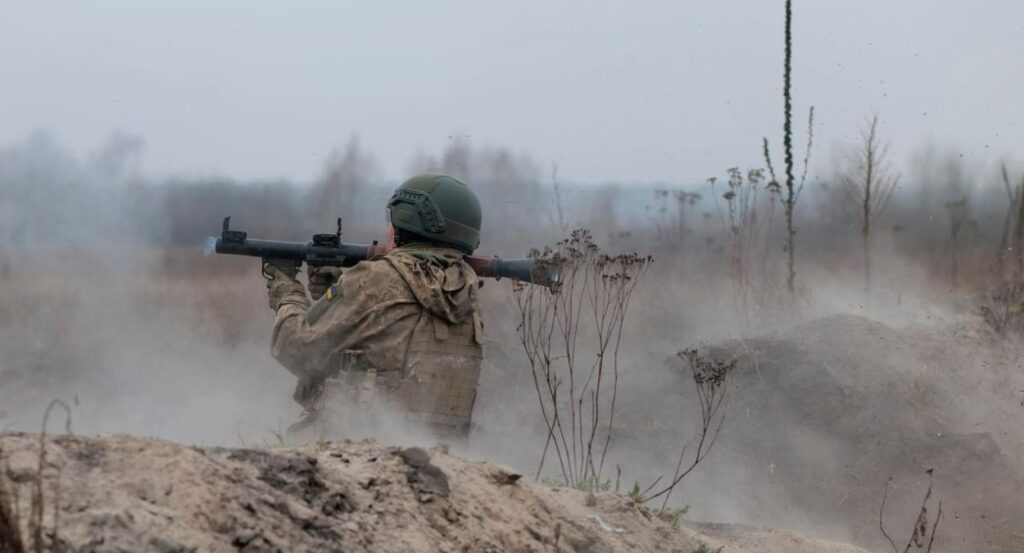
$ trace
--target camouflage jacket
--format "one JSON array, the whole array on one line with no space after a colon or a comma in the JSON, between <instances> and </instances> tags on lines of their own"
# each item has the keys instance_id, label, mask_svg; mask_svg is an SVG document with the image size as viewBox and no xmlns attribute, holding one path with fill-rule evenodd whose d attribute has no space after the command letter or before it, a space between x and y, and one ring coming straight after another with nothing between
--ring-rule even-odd
<instances>
[{"instance_id":1,"label":"camouflage jacket","mask_svg":"<svg viewBox=\"0 0 1024 553\"><path fill-rule=\"evenodd\" d=\"M285 298L277 312L272 337L272 355L285 367L300 379L295 398L302 403L309 391L337 374L339 358L347 352L358 352L361 370L373 369L383 376L394 392L401 385L403 402L414 411L426 412L427 422L450 422L467 425L475 394L482 354L482 324L479 312L477 276L456 250L423 244L410 244L358 264L345 272L339 282L312 305L303 294ZM433 396L452 395L452 400Z\"/></svg>"}]
</instances>

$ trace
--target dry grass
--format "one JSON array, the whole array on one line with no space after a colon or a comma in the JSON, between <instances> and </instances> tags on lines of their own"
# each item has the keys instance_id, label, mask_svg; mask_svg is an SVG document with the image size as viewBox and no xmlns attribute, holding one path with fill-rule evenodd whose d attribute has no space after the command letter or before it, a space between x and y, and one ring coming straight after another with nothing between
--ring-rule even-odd
<instances>
[{"instance_id":1,"label":"dry grass","mask_svg":"<svg viewBox=\"0 0 1024 553\"><path fill-rule=\"evenodd\" d=\"M1024 332L1024 283L1005 282L992 287L985 296L981 308L982 314L987 322L998 335L1003 337Z\"/></svg>"},{"instance_id":2,"label":"dry grass","mask_svg":"<svg viewBox=\"0 0 1024 553\"><path fill-rule=\"evenodd\" d=\"M39 441L39 449L37 466L29 484L29 509L26 521L22 519L19 485L8 477L10 470L5 461L0 478L0 553L42 553L47 550L46 545L48 540L52 553L60 553L60 471L57 467L52 475L51 506L52 519L49 533L45 531L44 516L47 506L47 501L44 491L44 482L47 478L47 452L46 431L50 414L55 407L60 407L66 411L65 432L70 434L71 430L70 424L71 418L69 406L59 400L52 400L45 410ZM22 532L23 525L27 530L27 537ZM0 459L4 452L0 449Z\"/></svg>"},{"instance_id":3,"label":"dry grass","mask_svg":"<svg viewBox=\"0 0 1024 553\"><path fill-rule=\"evenodd\" d=\"M728 235L729 276L733 291L732 298L738 325L744 332L751 329L754 323L764 319L769 312L780 306L778 301L776 253L780 250L774 234L775 215L782 202L780 185L773 179L767 180L762 169L752 169L745 172L736 167L728 169L725 190L721 195L726 209L721 208L715 188L717 178L708 179L719 218Z\"/></svg>"},{"instance_id":4,"label":"dry grass","mask_svg":"<svg viewBox=\"0 0 1024 553\"><path fill-rule=\"evenodd\" d=\"M938 502L937 511L934 519L929 527L928 508L933 488L933 480L934 472L932 468L926 471L928 478L928 485L912 529L905 545L902 549L898 548L895 541L885 528L884 519L885 506L891 485L891 477L886 483L879 512L879 530L891 546L895 553L908 553L912 547L919 549L925 549L925 553L930 553L935 541L938 527L942 517L942 501Z\"/></svg>"}]
</instances>

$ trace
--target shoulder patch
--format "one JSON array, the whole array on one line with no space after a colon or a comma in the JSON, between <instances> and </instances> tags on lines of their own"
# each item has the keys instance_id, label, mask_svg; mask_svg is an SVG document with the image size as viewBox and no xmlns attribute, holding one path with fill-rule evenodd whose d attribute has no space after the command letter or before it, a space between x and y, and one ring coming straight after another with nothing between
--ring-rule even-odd
<instances>
[{"instance_id":1,"label":"shoulder patch","mask_svg":"<svg viewBox=\"0 0 1024 553\"><path fill-rule=\"evenodd\" d=\"M312 325L318 321L328 309L331 304L331 301L341 295L337 285L328 288L326 292L318 299L314 301L306 312L305 317L306 323Z\"/></svg>"}]
</instances>

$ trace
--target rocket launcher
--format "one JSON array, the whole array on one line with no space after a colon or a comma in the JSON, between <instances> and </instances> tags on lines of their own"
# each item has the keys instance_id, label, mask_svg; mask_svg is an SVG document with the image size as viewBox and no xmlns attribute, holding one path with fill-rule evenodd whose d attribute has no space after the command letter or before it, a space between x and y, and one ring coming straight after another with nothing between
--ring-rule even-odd
<instances>
[{"instance_id":1,"label":"rocket launcher","mask_svg":"<svg viewBox=\"0 0 1024 553\"><path fill-rule=\"evenodd\" d=\"M294 242L248 238L247 232L230 229L230 216L226 216L223 222L221 237L215 239L214 252L222 254L258 257L285 270L297 271L303 263L312 266L350 267L363 260L384 254L389 249L376 241L368 245L344 243L341 239L341 218L337 220L337 231L332 234L315 234L309 242ZM505 278L551 287L557 285L559 277L558 267L548 264L535 263L533 259L502 259L498 257L465 256L465 260L474 270L478 276L498 279Z\"/></svg>"}]
</instances>

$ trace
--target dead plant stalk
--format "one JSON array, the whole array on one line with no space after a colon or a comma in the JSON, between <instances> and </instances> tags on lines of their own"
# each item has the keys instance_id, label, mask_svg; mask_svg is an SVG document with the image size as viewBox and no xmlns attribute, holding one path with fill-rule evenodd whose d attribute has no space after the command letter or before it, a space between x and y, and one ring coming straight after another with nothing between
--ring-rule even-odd
<instances>
[{"instance_id":1,"label":"dead plant stalk","mask_svg":"<svg viewBox=\"0 0 1024 553\"><path fill-rule=\"evenodd\" d=\"M883 492L881 505L879 513L879 530L889 543L895 553L908 553L913 546L919 549L925 549L925 553L930 553L935 541L938 526L942 517L942 502L939 501L935 518L929 529L928 504L932 494L934 470L929 468L926 472L928 476L928 485L908 540L904 548L900 550L893 539L884 527L884 514L886 502L892 482L891 476L887 481Z\"/></svg>"},{"instance_id":2,"label":"dead plant stalk","mask_svg":"<svg viewBox=\"0 0 1024 553\"><path fill-rule=\"evenodd\" d=\"M694 384L700 412L700 419L696 438L696 450L689 463L684 465L689 444L683 444L671 479L663 488L653 491L658 481L648 487L639 497L640 503L646 503L663 496L663 500L659 512L665 512L671 495L675 489L708 455L716 442L725 419L724 406L726 402L729 378L738 363L734 360L720 361L709 359L695 349L690 349L679 352L679 357L685 360L690 371Z\"/></svg>"},{"instance_id":3,"label":"dead plant stalk","mask_svg":"<svg viewBox=\"0 0 1024 553\"><path fill-rule=\"evenodd\" d=\"M558 287L552 289L516 283L514 293L520 315L519 336L527 356L546 429L545 444L537 471L538 478L543 469L549 450L553 449L566 485L581 487L600 480L612 435L619 380L618 357L629 304L639 282L652 260L636 254L610 255L603 253L593 241L589 231L580 228L554 248L529 252L539 265L556 264L562 268Z\"/></svg>"}]
</instances>

